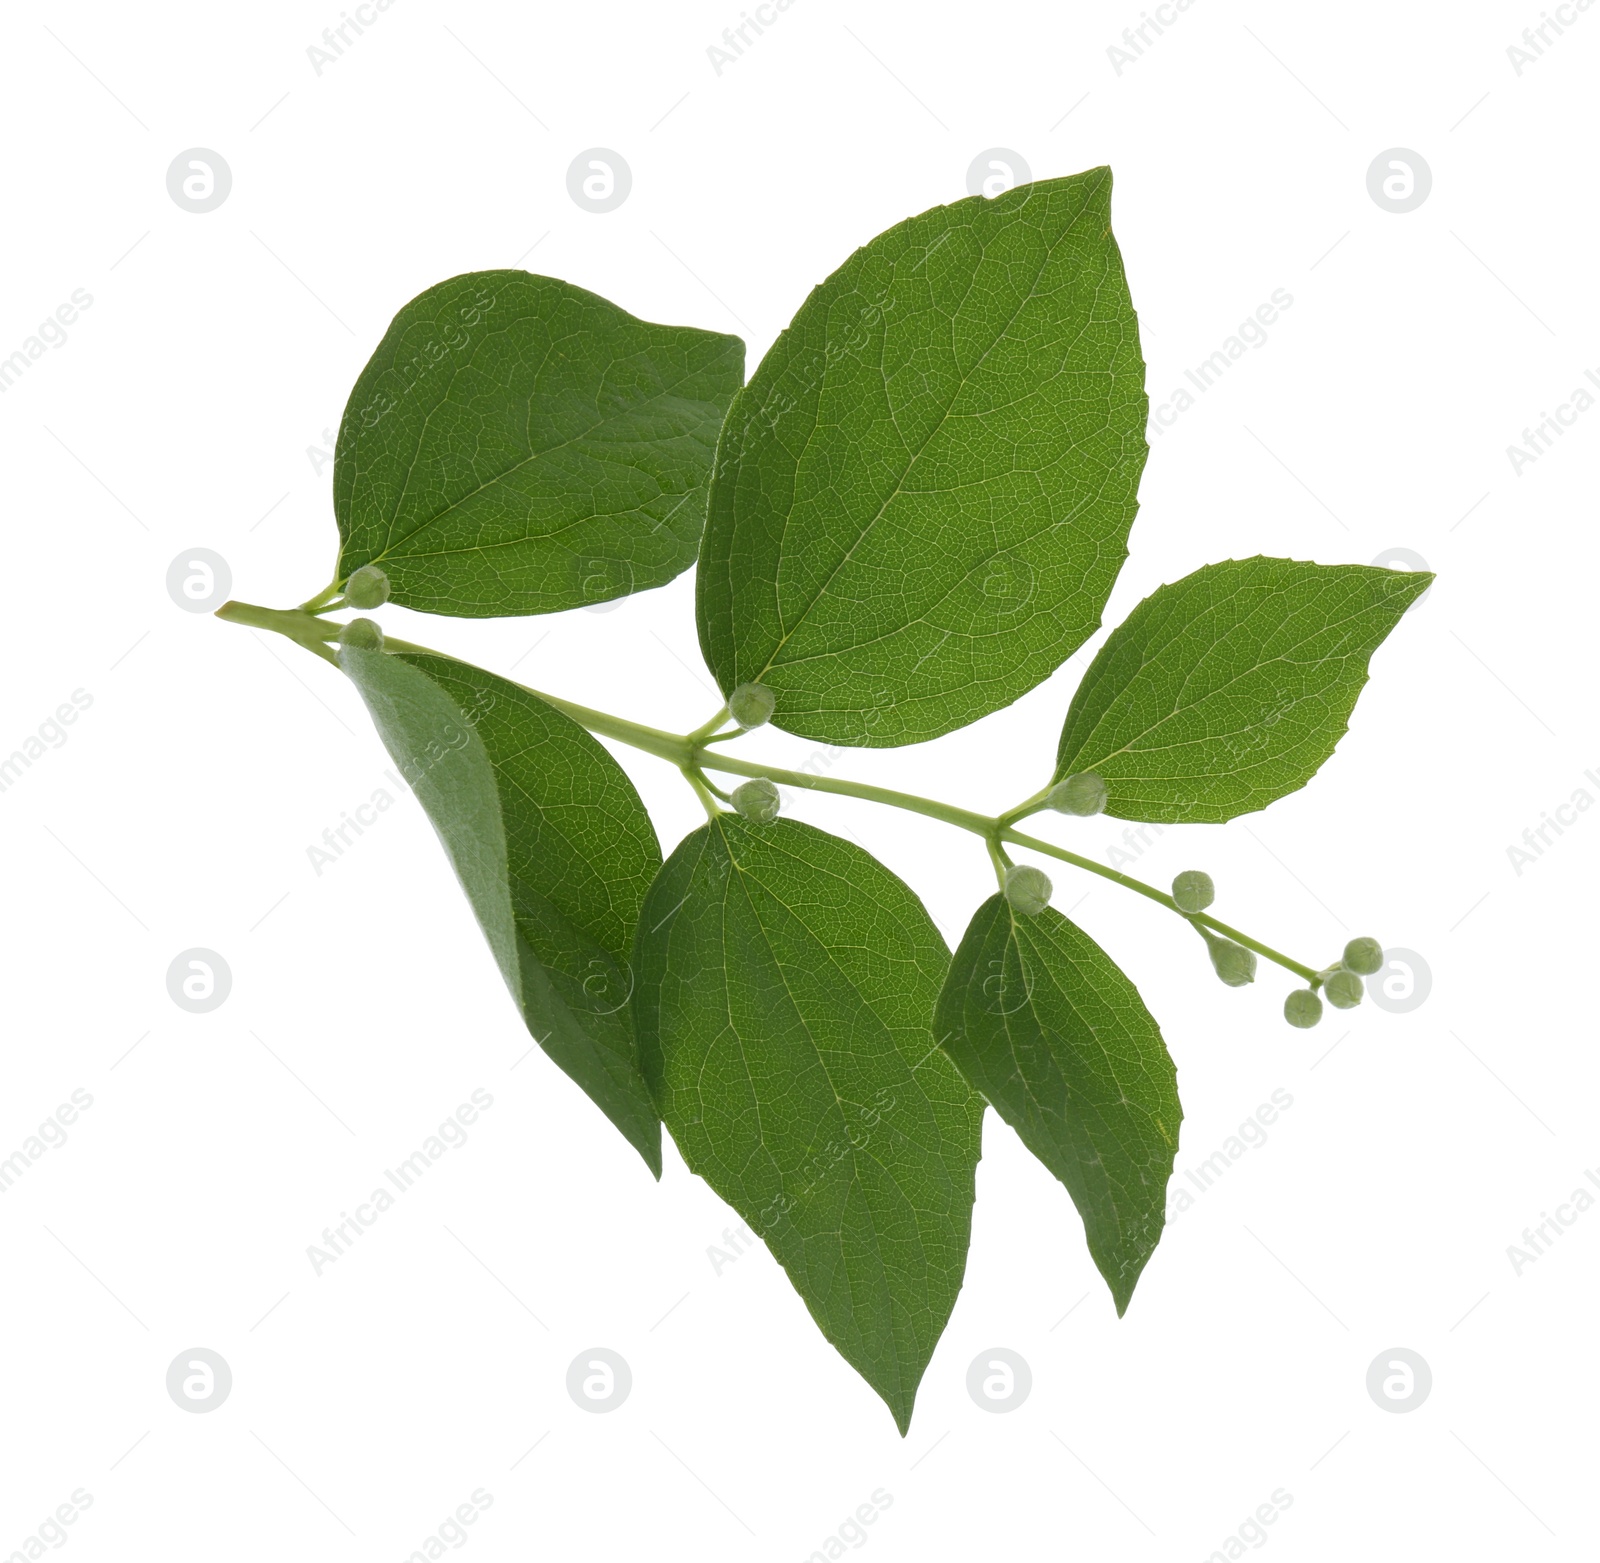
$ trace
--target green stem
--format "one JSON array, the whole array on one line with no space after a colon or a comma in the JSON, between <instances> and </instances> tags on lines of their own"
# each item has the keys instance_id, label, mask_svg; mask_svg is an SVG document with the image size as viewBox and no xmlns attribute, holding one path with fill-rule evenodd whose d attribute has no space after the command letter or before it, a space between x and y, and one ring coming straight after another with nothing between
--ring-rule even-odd
<instances>
[{"instance_id":1,"label":"green stem","mask_svg":"<svg viewBox=\"0 0 1600 1563\"><path fill-rule=\"evenodd\" d=\"M600 712L525 685L517 685L567 714L588 730L650 752L682 767L687 765L750 778L765 778L779 784L873 801L935 818L988 838L997 826L993 818L910 793L738 759L705 747L705 739L695 740L694 735L677 735ZM385 646L399 650L426 650L394 639L386 639Z\"/></svg>"},{"instance_id":2,"label":"green stem","mask_svg":"<svg viewBox=\"0 0 1600 1563\"><path fill-rule=\"evenodd\" d=\"M999 823L1003 826L1010 826L1030 815L1038 812L1045 806L1044 802L1052 789L1051 785L1047 785L1029 798L998 816Z\"/></svg>"},{"instance_id":3,"label":"green stem","mask_svg":"<svg viewBox=\"0 0 1600 1563\"><path fill-rule=\"evenodd\" d=\"M891 789L738 759L720 752L702 750L696 756L698 764L707 769L753 778L763 777L780 784L871 801L921 814L975 833L987 839L993 835L997 824L991 817L928 798Z\"/></svg>"},{"instance_id":4,"label":"green stem","mask_svg":"<svg viewBox=\"0 0 1600 1563\"><path fill-rule=\"evenodd\" d=\"M340 596L342 589L340 582L336 579L318 594L300 605L300 611L312 614L319 614L327 611L335 605L335 599Z\"/></svg>"},{"instance_id":5,"label":"green stem","mask_svg":"<svg viewBox=\"0 0 1600 1563\"><path fill-rule=\"evenodd\" d=\"M696 746L688 737L629 721L550 695L526 685L518 685L566 714L589 731L627 744L667 760L685 771L703 757L696 755ZM386 646L413 650L400 642L386 641Z\"/></svg>"},{"instance_id":6,"label":"green stem","mask_svg":"<svg viewBox=\"0 0 1600 1563\"><path fill-rule=\"evenodd\" d=\"M282 634L311 650L326 653L325 642L336 639L340 631L340 625L322 620L302 609L276 610L237 601L229 601L217 610L215 616L226 621L269 630Z\"/></svg>"},{"instance_id":7,"label":"green stem","mask_svg":"<svg viewBox=\"0 0 1600 1563\"><path fill-rule=\"evenodd\" d=\"M507 680L561 711L590 732L609 737L657 756L685 770L701 758L697 753L697 746L691 736L677 734L631 721L557 697L514 680ZM398 638L385 636L384 650L449 658L448 653Z\"/></svg>"},{"instance_id":8,"label":"green stem","mask_svg":"<svg viewBox=\"0 0 1600 1563\"><path fill-rule=\"evenodd\" d=\"M1147 898L1191 922L1204 925L1315 985L1320 973L1206 913L1184 914L1169 894L1089 858L1015 829L1012 821L1032 811L1044 792L996 818L898 790L738 759L706 747L716 727L727 717L725 711L690 735L676 734L614 716L518 683L589 731L657 756L679 767L712 819L720 812L707 780L696 774L705 769L897 807L961 828L983 838L998 875L1006 859L1001 843L1011 843L1063 861ZM276 610L231 601L216 612L219 618L281 633L337 665L337 660L325 643L338 637L340 627L315 617L311 608ZM385 637L385 650L445 657L449 654L396 638ZM331 599L336 587L321 595Z\"/></svg>"},{"instance_id":9,"label":"green stem","mask_svg":"<svg viewBox=\"0 0 1600 1563\"><path fill-rule=\"evenodd\" d=\"M718 799L732 807L733 799L730 793L719 787L701 772L696 772L701 780Z\"/></svg>"},{"instance_id":10,"label":"green stem","mask_svg":"<svg viewBox=\"0 0 1600 1563\"><path fill-rule=\"evenodd\" d=\"M714 821L723 812L713 795L713 790L708 781L702 778L692 766L685 765L680 767L681 772L699 799L709 819Z\"/></svg>"},{"instance_id":11,"label":"green stem","mask_svg":"<svg viewBox=\"0 0 1600 1563\"><path fill-rule=\"evenodd\" d=\"M707 740L729 719L729 709L725 703L707 722L687 735L690 741L696 743Z\"/></svg>"},{"instance_id":12,"label":"green stem","mask_svg":"<svg viewBox=\"0 0 1600 1563\"><path fill-rule=\"evenodd\" d=\"M1316 971L1206 913L1184 914L1171 896L1139 880L1073 852L1006 826L998 831L1001 839L1054 857L1099 876L1152 900L1194 923L1200 923L1250 949L1310 982L1318 977Z\"/></svg>"},{"instance_id":13,"label":"green stem","mask_svg":"<svg viewBox=\"0 0 1600 1563\"><path fill-rule=\"evenodd\" d=\"M1171 895L1099 862L1019 831L997 819L925 797L844 779L820 776L744 760L698 747L692 761L701 768L753 778L763 777L783 785L856 798L918 813L972 832L991 844L991 856L994 860L1001 842L1009 842L1062 860L1148 898L1183 917ZM671 745L687 745L687 740L530 690L593 731L682 764ZM1193 918L1311 983L1317 975L1316 971L1203 912Z\"/></svg>"}]
</instances>

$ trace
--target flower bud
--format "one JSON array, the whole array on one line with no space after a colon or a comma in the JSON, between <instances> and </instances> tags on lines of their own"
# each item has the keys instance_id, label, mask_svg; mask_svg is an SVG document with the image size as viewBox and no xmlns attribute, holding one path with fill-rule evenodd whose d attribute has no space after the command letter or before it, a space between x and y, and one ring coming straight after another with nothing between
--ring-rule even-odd
<instances>
[{"instance_id":1,"label":"flower bud","mask_svg":"<svg viewBox=\"0 0 1600 1563\"><path fill-rule=\"evenodd\" d=\"M376 621L366 618L355 618L341 627L339 641L341 646L364 650L378 651L382 649L384 638L382 630Z\"/></svg>"},{"instance_id":2,"label":"flower bud","mask_svg":"<svg viewBox=\"0 0 1600 1563\"><path fill-rule=\"evenodd\" d=\"M1369 937L1359 937L1348 942L1344 950L1342 963L1346 970L1361 976L1370 976L1380 971L1384 963L1384 952L1378 941Z\"/></svg>"},{"instance_id":3,"label":"flower bud","mask_svg":"<svg viewBox=\"0 0 1600 1563\"><path fill-rule=\"evenodd\" d=\"M1328 1002L1338 1009L1350 1009L1360 1004L1365 989L1360 976L1342 968L1333 971L1324 982L1323 992Z\"/></svg>"},{"instance_id":4,"label":"flower bud","mask_svg":"<svg viewBox=\"0 0 1600 1563\"><path fill-rule=\"evenodd\" d=\"M1172 896L1179 910L1186 914L1195 914L1203 911L1213 903L1215 896L1214 884L1211 876L1203 871L1190 870L1179 873L1172 883Z\"/></svg>"},{"instance_id":5,"label":"flower bud","mask_svg":"<svg viewBox=\"0 0 1600 1563\"><path fill-rule=\"evenodd\" d=\"M762 726L770 719L775 707L775 693L769 688L759 683L747 682L737 686L728 697L728 710L734 721L743 729L748 730Z\"/></svg>"},{"instance_id":6,"label":"flower bud","mask_svg":"<svg viewBox=\"0 0 1600 1563\"><path fill-rule=\"evenodd\" d=\"M769 823L779 815L780 797L776 785L768 778L755 778L741 784L733 790L731 797L734 807L743 818L753 824L762 825Z\"/></svg>"},{"instance_id":7,"label":"flower bud","mask_svg":"<svg viewBox=\"0 0 1600 1563\"><path fill-rule=\"evenodd\" d=\"M1254 952L1229 940L1219 938L1202 929L1214 969L1221 980L1230 987L1244 986L1253 982L1256 974L1257 958Z\"/></svg>"},{"instance_id":8,"label":"flower bud","mask_svg":"<svg viewBox=\"0 0 1600 1563\"><path fill-rule=\"evenodd\" d=\"M1092 816L1104 811L1107 801L1107 787L1102 778L1091 772L1070 776L1052 787L1046 798L1047 805L1056 811L1077 816Z\"/></svg>"},{"instance_id":9,"label":"flower bud","mask_svg":"<svg viewBox=\"0 0 1600 1563\"><path fill-rule=\"evenodd\" d=\"M1323 1003L1315 992L1308 988L1294 990L1289 993L1284 1003L1284 1017L1291 1026L1302 1029L1308 1029L1318 1024L1323 1015Z\"/></svg>"},{"instance_id":10,"label":"flower bud","mask_svg":"<svg viewBox=\"0 0 1600 1563\"><path fill-rule=\"evenodd\" d=\"M363 610L376 608L387 602L390 596L390 583L385 571L371 564L360 567L349 576L345 584L344 594L349 605Z\"/></svg>"},{"instance_id":11,"label":"flower bud","mask_svg":"<svg viewBox=\"0 0 1600 1563\"><path fill-rule=\"evenodd\" d=\"M1006 870L1003 893L1010 906L1024 915L1035 916L1042 912L1049 903L1053 889L1051 881L1045 873L1032 865L1015 865Z\"/></svg>"}]
</instances>

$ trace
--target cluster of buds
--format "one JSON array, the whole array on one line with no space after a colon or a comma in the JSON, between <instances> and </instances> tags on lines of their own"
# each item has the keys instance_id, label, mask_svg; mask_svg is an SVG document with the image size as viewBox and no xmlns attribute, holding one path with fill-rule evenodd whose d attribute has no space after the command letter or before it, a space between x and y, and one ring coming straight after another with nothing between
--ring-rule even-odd
<instances>
[{"instance_id":1,"label":"cluster of buds","mask_svg":"<svg viewBox=\"0 0 1600 1563\"><path fill-rule=\"evenodd\" d=\"M1347 942L1341 960L1317 974L1308 987L1292 991L1285 1000L1284 1015L1290 1025L1304 1030L1316 1025L1322 1017L1325 1000L1339 1010L1356 1007L1364 995L1363 978L1378 973L1384 964L1382 945L1370 937L1360 937ZM1196 919L1214 902L1215 888L1211 877L1203 871L1191 870L1179 874L1172 883L1171 896L1175 908L1190 920L1205 941L1213 967L1221 981L1232 987L1245 986L1256 979L1257 954L1232 940L1217 935Z\"/></svg>"},{"instance_id":2,"label":"cluster of buds","mask_svg":"<svg viewBox=\"0 0 1600 1563\"><path fill-rule=\"evenodd\" d=\"M1309 987L1291 992L1285 1001L1284 1014L1289 1024L1298 1028L1310 1028L1319 1022L1323 1013L1323 999L1338 1009L1349 1009L1358 1006L1364 995L1364 979L1381 971L1384 961L1383 949L1376 939L1358 936L1347 943L1340 961L1320 972Z\"/></svg>"}]
</instances>

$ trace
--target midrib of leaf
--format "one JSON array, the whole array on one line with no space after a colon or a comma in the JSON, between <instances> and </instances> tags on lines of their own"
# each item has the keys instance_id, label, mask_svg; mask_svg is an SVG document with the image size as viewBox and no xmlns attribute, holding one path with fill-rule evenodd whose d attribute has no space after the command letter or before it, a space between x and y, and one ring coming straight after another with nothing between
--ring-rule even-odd
<instances>
[{"instance_id":1,"label":"midrib of leaf","mask_svg":"<svg viewBox=\"0 0 1600 1563\"><path fill-rule=\"evenodd\" d=\"M1026 971L1030 965L1036 978L1049 982L1063 1006L1092 1039L1108 1078L1114 1082L1119 1095L1117 1107L1133 1109L1120 1066L1126 1062L1107 1047L1099 1032L1075 1002L1070 991L1019 928L1017 915L1007 907L1009 921L1008 938L1018 953L1019 970ZM1106 1171L1102 1147L1091 1139L1089 1145L1094 1160L1087 1165L1100 1169L1105 1177L1105 1193L1098 1206L1102 1216L1108 1209L1115 1234L1112 1246L1119 1248L1126 1242L1129 1229L1123 1208L1128 1198L1127 1190ZM1047 1110L1019 1067L1017 1076L1041 1121L1067 1123L1065 1114L1058 1118ZM1034 986L1026 983L1027 1008L1041 1039L1057 1034L1034 1003ZM1018 1040L1009 1013L1000 1017L1013 1062L1020 1063ZM1060 1079L1069 1101L1074 1089L1066 1071L1047 1049L1051 1070ZM1137 1111L1153 1124L1166 1145L1175 1148L1171 1135L1156 1115L1141 1107ZM1090 1115L1096 1128L1118 1140L1114 1130L1104 1119L1104 1107L1097 1103ZM1064 959L1074 972L1080 971L1080 963L1051 946L1050 955ZM1163 1082L1151 1076L1151 1083L1159 1089ZM1118 1006L1099 995L1114 1012ZM1087 985L1098 994L1091 977Z\"/></svg>"},{"instance_id":2,"label":"midrib of leaf","mask_svg":"<svg viewBox=\"0 0 1600 1563\"><path fill-rule=\"evenodd\" d=\"M434 411L450 402L447 393L425 415L405 478L386 524L386 540L382 551L366 562L377 563L390 556L393 550L431 527L487 490L504 481L523 468L603 431L617 422L616 416L602 417L594 424L543 449L534 451L419 523L397 540L391 534L395 520L407 497L415 466L425 445ZM598 512L566 523L552 532L532 533L497 544L475 545L428 554L407 555L407 559L447 557L484 551L486 547L513 546L534 537L553 538L572 528L598 518ZM684 375L639 406L647 408L676 393L688 376ZM531 399L524 434L530 434L533 406ZM452 371L451 384L468 366L462 364ZM547 354L540 367L542 371L549 358Z\"/></svg>"},{"instance_id":3,"label":"midrib of leaf","mask_svg":"<svg viewBox=\"0 0 1600 1563\"><path fill-rule=\"evenodd\" d=\"M1063 516L1046 522L1033 532L1007 548L997 547L976 562L966 576L956 578L938 599L929 605L923 614L905 626L898 626L867 640L852 643L851 652L860 651L889 640L911 628L920 625L931 630L935 627L930 617L951 597L960 592L969 578L989 562L1009 556L1027 547L1044 535L1070 523L1079 512L1099 497L1097 492L1086 496L1074 509ZM783 667L798 667L812 661L826 661L838 654L833 652L820 652L812 655L785 659ZM947 493L953 490L916 490L920 493ZM975 679L969 681L972 687L980 687L985 680ZM818 706L817 711L833 711L841 708ZM852 548L851 552L865 540L864 534ZM769 671L775 664L775 657L763 672ZM942 632L947 640L953 632L946 630ZM818 601L826 590L826 585L819 593ZM1075 444L1065 449L1077 449ZM1041 616L1036 613L1029 618Z\"/></svg>"},{"instance_id":4,"label":"midrib of leaf","mask_svg":"<svg viewBox=\"0 0 1600 1563\"><path fill-rule=\"evenodd\" d=\"M846 1118L846 1109L809 1023L804 1023L798 1001L788 983L786 974L766 928L762 922L753 897L747 885L742 882L750 877L734 855L732 844L719 827L731 864L738 870L747 904L776 970L782 979L785 993L797 1017L802 1019L804 1032L816 1056L818 1065L829 1086L842 1119ZM770 890L766 890L766 894L790 916L796 919L822 951L831 969L835 971L841 984L849 989L863 1011L874 1014L859 989L840 966L829 949L796 910ZM849 884L848 880L828 869L820 869L815 865L797 857L779 842L774 842L769 845L773 851L784 856L807 872ZM852 1179L855 1179L855 1147L851 1141ZM884 1033L891 1033L893 1028L884 1023ZM881 912L889 910L874 902ZM741 1056L743 1059L743 1042L741 1037Z\"/></svg>"},{"instance_id":5,"label":"midrib of leaf","mask_svg":"<svg viewBox=\"0 0 1600 1563\"><path fill-rule=\"evenodd\" d=\"M726 970L723 975L722 990L728 1032L737 1039L740 1061L744 1071L749 1098L753 1105L758 1141L765 1151L767 1140L761 1109L761 1098L752 1073L743 1034L735 1022L732 1001L732 985ZM719 909L721 944L723 950L729 948L728 919L730 885L724 888ZM743 880L744 871L734 856L731 843L719 826L718 833L731 864ZM781 1186L782 1180L781 1170L767 1153L775 1181ZM749 890L740 883L749 904L750 900ZM707 1061L711 1052L707 1049Z\"/></svg>"},{"instance_id":6,"label":"midrib of leaf","mask_svg":"<svg viewBox=\"0 0 1600 1563\"><path fill-rule=\"evenodd\" d=\"M1061 522L1052 522L1007 549L997 549L976 562L966 576L955 579L938 599L929 605L923 614L913 621L866 640L853 642L850 649L855 653L889 640L916 626L924 626L930 630L935 628L930 616L966 585L971 575L977 573L987 563L1005 557L1030 544L1046 532L1054 530ZM820 652L814 654L786 659L782 665L786 667L798 667L813 661L825 661L837 656L837 652ZM982 685L983 679L970 680L973 686ZM774 657L763 674L777 664ZM948 639L952 632L947 630L943 634ZM818 706L819 711L833 709ZM1040 617L1036 613L1029 618Z\"/></svg>"},{"instance_id":7,"label":"midrib of leaf","mask_svg":"<svg viewBox=\"0 0 1600 1563\"><path fill-rule=\"evenodd\" d=\"M1091 764L1103 764L1132 751L1142 739L1161 725L1194 710L1200 701L1219 698L1235 684L1268 667L1287 662L1293 653L1320 635L1342 627L1367 610L1361 609L1356 613L1320 627L1274 656L1268 661L1257 661L1238 671L1223 684L1204 696L1199 696L1192 702L1174 706L1137 734L1129 738L1119 749L1095 756ZM1096 721L1094 727L1074 751L1075 758L1087 754L1093 754L1092 741L1118 708L1114 699ZM1156 755L1192 744L1195 740L1191 739L1182 744L1172 744L1139 750L1140 755ZM1240 589L1236 589L1207 608L1207 616L1243 593ZM1344 661L1348 655L1343 652L1336 652L1315 662L1303 665L1314 668L1322 666L1336 657ZM1155 656L1148 656L1141 660L1137 676L1159 659ZM1186 686L1200 670L1198 663L1183 680ZM1163 780L1199 780L1203 777L1180 776L1163 778ZM1260 723L1238 730L1244 732L1253 731ZM1166 642L1160 649L1163 653L1171 647L1172 642ZM1261 607L1265 608L1272 598L1263 599ZM1304 742L1312 742L1314 735L1308 735ZM1280 591L1272 594L1273 597L1285 595ZM1271 756L1271 760L1280 760L1281 756ZM1212 642L1211 649L1215 649L1217 642ZM1302 703L1297 699L1294 705ZM1191 629L1196 621L1191 621Z\"/></svg>"},{"instance_id":8,"label":"midrib of leaf","mask_svg":"<svg viewBox=\"0 0 1600 1563\"><path fill-rule=\"evenodd\" d=\"M1120 1097L1118 1105L1131 1107L1117 1058L1101 1039L1099 1029L1090 1023L1031 943L1023 939L1016 913L1007 906L1009 924L1007 940L1017 952L1019 970L1025 974L1029 968L1053 987L1068 1009L1092 1038L1109 1077L1116 1082ZM1054 1031L1034 1003L1032 982L1026 986L1027 1009L1040 1033L1048 1037ZM1042 1119L1049 1121L1057 1116L1047 1110L1027 1078L1019 1071L1017 1078ZM1001 1012L1000 1018L1014 1062L1019 1059L1018 1038L1012 1027L1012 1014L1019 1012ZM1070 1090L1071 1086L1059 1064L1051 1057L1052 1070ZM1172 1142L1164 1126L1153 1114L1149 1116L1168 1145ZM1069 957L1063 957L1076 973L1080 964Z\"/></svg>"},{"instance_id":9,"label":"midrib of leaf","mask_svg":"<svg viewBox=\"0 0 1600 1563\"><path fill-rule=\"evenodd\" d=\"M731 864L737 872L747 908L782 986L791 1010L805 1036L817 1066L834 1099L844 1143L849 1147L849 1193L859 1195L858 1206L873 1235L872 1248L880 1278L885 1272L870 1196L859 1172L858 1158L861 1154L849 1132L848 1113L821 1048L788 981L787 974L747 882L749 876L735 855L732 843L718 825L718 830ZM827 962L863 1012L873 1015L893 1053L899 1053L894 1028L874 1011L814 928L770 887L762 886L764 895L779 906L803 928L809 941L821 951ZM743 1035L733 1021L731 1003L727 1006L729 1030L737 1039L751 1099L756 1105L756 1125L765 1145L759 1110L760 1099L751 1074ZM842 881L852 889L860 889L834 872L798 857L779 842L770 843L771 849L807 872ZM905 1204L905 1194L889 1167L873 1158L874 1162L885 1175L884 1194L891 1191L897 1200ZM895 1395L904 1396L904 1383L900 1344L897 1340L892 1354ZM843 1268L844 1283L852 1298L858 1294L854 1276L847 1262ZM723 945L727 947L727 915L729 892L725 890L721 906ZM925 1267L929 1264L926 1246L922 1243L917 1221L911 1223ZM915 1086L915 1065L905 1065L910 1084ZM774 1162L773 1167L781 1190L784 1180L781 1168ZM890 1303L891 1315L895 1312L892 1292L880 1286ZM796 1197L803 1198L813 1191L814 1184L798 1191ZM842 1228L837 1234L843 1252L844 1234ZM729 985L724 982L724 994L730 995ZM805 1245L798 1246L802 1258ZM881 911L889 911L874 901ZM924 1102L932 1108L924 1092Z\"/></svg>"},{"instance_id":10,"label":"midrib of leaf","mask_svg":"<svg viewBox=\"0 0 1600 1563\"><path fill-rule=\"evenodd\" d=\"M443 701L466 736L466 749L489 782L487 802L492 810L492 839L481 859L490 876L487 882L473 876L478 893L488 895L490 904L481 907L468 889L468 901L484 930L491 952L521 1014L525 1003L523 972L518 950L525 941L511 891L510 853L511 833L507 821L500 773L476 724L468 719L456 694L407 657L406 664L425 680L430 697ZM446 856L466 889L468 876L457 863L457 846L445 838ZM386 655L362 652L358 655Z\"/></svg>"},{"instance_id":11,"label":"midrib of leaf","mask_svg":"<svg viewBox=\"0 0 1600 1563\"><path fill-rule=\"evenodd\" d=\"M605 948L595 935L582 932L549 898L545 891L529 883L511 868L512 831L507 808L508 793L523 799L530 811L547 822L554 812L523 790L509 785L505 768L490 755L486 744L474 725L463 717L463 724L471 731L474 744L491 777L498 827L496 834L496 879L505 881L511 931L518 949L525 949L535 960L540 961L525 933L516 897L509 893L514 884L549 909L550 914L579 936L601 948ZM521 960L516 960L513 994L520 1011L526 1002ZM617 911L610 898L610 886L606 885L608 910ZM610 1049L597 1045L597 1052L610 1059ZM518 756L509 753L505 758L508 763Z\"/></svg>"},{"instance_id":12,"label":"midrib of leaf","mask_svg":"<svg viewBox=\"0 0 1600 1563\"><path fill-rule=\"evenodd\" d=\"M860 531L823 583L817 589L792 627L784 630L777 644L760 673L755 676L755 682L760 682L778 663L778 656L791 637L796 633L814 608L827 594L839 573L853 558L857 550L866 540L893 502L906 490L905 485L916 465L932 442L944 429L951 417L954 404L1006 334L1024 308L1034 300L1039 279L1054 253L1055 246L1047 246L1027 295L1021 300L1013 314L985 347L977 362L964 372L948 403L941 412L937 423L908 462L892 493L882 502L876 512ZM795 458L795 471L799 471L818 426L814 419L805 444ZM787 543L789 527L793 517L794 507L793 503L785 516L779 544L780 557ZM1078 212L1066 225L1068 232L1081 215L1086 201L1081 204ZM797 665L815 658L801 658L791 665ZM882 375L881 343L879 371ZM777 598L777 581L774 585L775 602ZM730 549L730 589L732 551ZM943 493L942 489L927 492ZM889 417L894 421L892 408ZM777 603L779 610L781 616L781 603ZM980 254L984 247L980 242ZM1098 299L1098 287L1094 295Z\"/></svg>"},{"instance_id":13,"label":"midrib of leaf","mask_svg":"<svg viewBox=\"0 0 1600 1563\"><path fill-rule=\"evenodd\" d=\"M584 516L576 517L551 530L538 533L530 532L491 543L474 544L466 547L439 550L427 553L407 553L407 561L452 557L463 554L487 553L496 549L520 546L537 537L544 540L556 539L572 529L583 526L602 517L600 512L592 512ZM655 523L651 531L656 531L668 523L673 515L692 498L695 490L690 490L681 495L672 509ZM372 563L387 557L387 553L376 556ZM663 490L661 497L668 497Z\"/></svg>"}]
</instances>

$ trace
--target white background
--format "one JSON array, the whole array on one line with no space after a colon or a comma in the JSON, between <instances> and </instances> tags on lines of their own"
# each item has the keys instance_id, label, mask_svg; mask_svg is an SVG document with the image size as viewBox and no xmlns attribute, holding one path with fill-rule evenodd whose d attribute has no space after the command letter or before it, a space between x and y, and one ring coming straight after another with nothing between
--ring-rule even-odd
<instances>
[{"instance_id":1,"label":"white background","mask_svg":"<svg viewBox=\"0 0 1600 1563\"><path fill-rule=\"evenodd\" d=\"M81 1487L94 1501L61 1536L74 1558L404 1559L479 1487L494 1500L464 1535L470 1556L805 1560L881 1487L893 1498L858 1544L874 1558L1207 1558L1281 1487L1293 1498L1259 1543L1280 1558L1592 1558L1599 1209L1517 1274L1506 1251L1600 1166L1592 973L1600 816L1585 814L1518 875L1506 850L1600 770L1592 687L1597 409L1518 475L1506 449L1596 370L1594 95L1600 11L1584 12L1519 76L1506 56L1537 5L1279 7L1199 0L1119 75L1107 57L1138 4L949 7L799 0L719 76L707 57L739 3L550 8L399 0L320 76L306 54L341 11L329 4L8 7L0 358L81 287L94 304L0 399L7 521L1 752L10 753L80 689L93 704L1 797L6 1016L0 1053L0 1158L80 1088L94 1104L0 1199L0 1557ZM583 284L646 318L741 332L753 366L809 289L858 245L906 215L963 196L973 157L998 145L1046 177L1112 164L1115 220L1143 330L1154 406L1279 287L1294 298L1267 340L1157 438L1109 621L1203 561L1262 552L1336 563L1413 549L1440 579L1379 653L1347 739L1311 786L1258 816L1153 836L1135 871L1156 882L1204 866L1227 919L1319 965L1358 932L1424 955L1434 987L1409 1014L1364 1006L1300 1034L1280 1020L1286 975L1227 991L1176 918L1060 865L1057 899L1127 966L1166 1029L1187 1110L1173 1191L1279 1088L1294 1104L1171 1228L1118 1322L1066 1194L989 1114L967 1282L902 1442L882 1404L827 1345L764 1250L712 1267L730 1212L669 1153L662 1184L527 1038L422 813L408 794L320 877L306 850L386 781L387 759L346 682L297 648L175 607L165 572L197 545L226 558L236 597L288 606L323 586L336 549L323 436L395 309L446 275L519 263ZM570 697L681 731L715 706L696 650L690 577L606 612L458 624L383 610L386 626ZM935 745L838 757L835 772L1001 809L1046 779L1062 714L1095 643L1014 707ZM976 842L870 805L801 797L796 815L856 835L917 887L952 943L993 881ZM478 1087L495 1099L462 1145L320 1277L305 1251ZM566 1394L567 1364L597 1344L627 1358L635 1388L617 1412L587 1415ZM168 198L167 165L192 146L220 152L234 177L227 202L200 216ZM168 1362L200 1345L232 1365L229 1401L191 1416L165 1392ZM567 165L596 145L627 158L633 194L603 217L568 198ZM203 1016L168 999L168 963L194 945L225 956L233 992ZM1028 1402L995 1416L967 1396L968 1363L999 1345L1031 1364ZM1428 1401L1392 1415L1366 1393L1368 1363L1400 1345L1432 1366ZM1394 146L1422 154L1433 192L1403 216L1368 196L1368 164ZM623 753L670 849L700 810L668 766ZM1040 828L1103 858L1122 826L1063 819ZM771 732L750 750L795 765L811 747Z\"/></svg>"}]
</instances>

